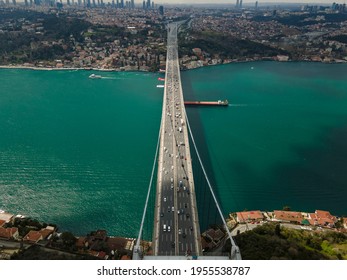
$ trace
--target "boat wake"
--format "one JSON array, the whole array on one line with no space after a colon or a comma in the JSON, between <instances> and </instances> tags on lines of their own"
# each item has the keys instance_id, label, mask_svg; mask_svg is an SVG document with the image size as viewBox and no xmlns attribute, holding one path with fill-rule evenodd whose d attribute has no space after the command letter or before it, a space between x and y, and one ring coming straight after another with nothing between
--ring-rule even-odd
<instances>
[{"instance_id":1,"label":"boat wake","mask_svg":"<svg viewBox=\"0 0 347 280\"><path fill-rule=\"evenodd\" d=\"M264 105L262 104L230 104L227 106L234 107L259 107Z\"/></svg>"},{"instance_id":2,"label":"boat wake","mask_svg":"<svg viewBox=\"0 0 347 280\"><path fill-rule=\"evenodd\" d=\"M248 104L230 104L227 106L234 107L247 107L250 105Z\"/></svg>"}]
</instances>

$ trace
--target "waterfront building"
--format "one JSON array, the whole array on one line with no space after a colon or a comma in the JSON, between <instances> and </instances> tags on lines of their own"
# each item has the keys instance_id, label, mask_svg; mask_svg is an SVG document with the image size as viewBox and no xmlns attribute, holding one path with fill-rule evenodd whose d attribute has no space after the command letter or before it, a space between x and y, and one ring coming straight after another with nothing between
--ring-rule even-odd
<instances>
[{"instance_id":1,"label":"waterfront building","mask_svg":"<svg viewBox=\"0 0 347 280\"><path fill-rule=\"evenodd\" d=\"M337 222L337 218L334 216L328 211L320 210L316 210L315 213L310 213L309 215L310 219L308 219L311 225L316 226L321 226L334 227L335 223Z\"/></svg>"},{"instance_id":2,"label":"waterfront building","mask_svg":"<svg viewBox=\"0 0 347 280\"><path fill-rule=\"evenodd\" d=\"M239 223L254 222L261 221L265 218L264 217L260 210L257 210L253 211L249 211L237 212L237 222Z\"/></svg>"},{"instance_id":3,"label":"waterfront building","mask_svg":"<svg viewBox=\"0 0 347 280\"><path fill-rule=\"evenodd\" d=\"M287 211L278 210L274 210L274 219L275 219L282 222L287 222L292 223L301 224L302 222L305 218L302 214L301 212Z\"/></svg>"},{"instance_id":4,"label":"waterfront building","mask_svg":"<svg viewBox=\"0 0 347 280\"><path fill-rule=\"evenodd\" d=\"M7 228L0 227L0 238L7 239L7 240L14 239L18 239L19 235L19 232L17 227Z\"/></svg>"}]
</instances>

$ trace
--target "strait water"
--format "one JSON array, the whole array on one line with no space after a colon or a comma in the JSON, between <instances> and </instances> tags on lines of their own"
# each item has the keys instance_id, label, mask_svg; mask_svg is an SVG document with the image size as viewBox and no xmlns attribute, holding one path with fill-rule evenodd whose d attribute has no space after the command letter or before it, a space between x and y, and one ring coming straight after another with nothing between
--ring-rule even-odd
<instances>
[{"instance_id":1,"label":"strait water","mask_svg":"<svg viewBox=\"0 0 347 280\"><path fill-rule=\"evenodd\" d=\"M0 208L13 213L19 213L58 224L61 230L70 230L77 234L83 234L99 228L106 228L110 234L136 237L147 192L160 123L162 99L162 89L156 88L158 75L138 73L101 73L106 79L90 80L88 71L41 71L1 69L0 77ZM311 211L318 209L326 209L337 215L347 214L347 65L330 65L310 63L285 63L261 62L225 65L195 70L181 73L186 99L208 100L229 99L230 107L189 108L188 112L197 142L225 213L247 209L260 209L264 210L281 209L285 204L296 210Z\"/></svg>"}]
</instances>

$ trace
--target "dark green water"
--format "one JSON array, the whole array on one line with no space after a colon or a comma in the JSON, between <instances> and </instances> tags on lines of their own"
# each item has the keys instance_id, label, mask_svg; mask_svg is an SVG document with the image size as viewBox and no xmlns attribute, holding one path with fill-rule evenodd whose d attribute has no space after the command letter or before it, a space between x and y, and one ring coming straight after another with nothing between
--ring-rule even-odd
<instances>
[{"instance_id":1,"label":"dark green water","mask_svg":"<svg viewBox=\"0 0 347 280\"><path fill-rule=\"evenodd\" d=\"M162 89L156 89L158 75L137 73L102 73L107 79L89 80L90 71L46 71L0 70L0 208L13 213L19 213L59 224L61 229L83 234L98 228L106 228L110 234L132 236L137 234L147 191L161 117ZM188 112L202 153L217 189L219 199L225 212L247 209L270 210L288 205L297 210L310 211L317 209L326 209L338 215L347 213L347 65L330 65L307 63L261 63L235 64L202 69L182 73L183 85L187 99L211 100L228 99L232 105L227 108L190 108Z\"/></svg>"},{"instance_id":2,"label":"dark green water","mask_svg":"<svg viewBox=\"0 0 347 280\"><path fill-rule=\"evenodd\" d=\"M227 108L207 108L189 108L188 113L199 119L195 134L204 135L204 141L200 140L200 148L208 147L206 159L210 158L215 182L221 203L225 212L247 209L258 209L265 210L282 209L285 204L296 210L311 211L318 209L326 209L337 215L347 214L347 65L330 65L310 63L284 63L263 62L227 65L185 72L182 79L190 98L205 100L229 99L231 105Z\"/></svg>"}]
</instances>

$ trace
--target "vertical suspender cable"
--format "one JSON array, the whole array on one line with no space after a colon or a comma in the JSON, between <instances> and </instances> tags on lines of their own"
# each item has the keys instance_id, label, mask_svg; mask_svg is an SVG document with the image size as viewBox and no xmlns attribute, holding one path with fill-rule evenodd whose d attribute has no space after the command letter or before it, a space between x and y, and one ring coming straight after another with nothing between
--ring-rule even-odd
<instances>
[{"instance_id":1,"label":"vertical suspender cable","mask_svg":"<svg viewBox=\"0 0 347 280\"><path fill-rule=\"evenodd\" d=\"M152 184L154 175L155 168L158 156L159 146L160 144L161 128L160 126L159 133L157 144L156 151L153 164L150 181L147 194L146 201L142 218L139 234L136 242L135 249L138 250L140 249L140 245L144 223L149 201Z\"/></svg>"},{"instance_id":2,"label":"vertical suspender cable","mask_svg":"<svg viewBox=\"0 0 347 280\"><path fill-rule=\"evenodd\" d=\"M237 259L241 259L241 255L238 248L235 243L228 228L221 210L216 197L213 190L202 162L200 155L196 146L195 140L192 133L187 114L186 116L186 121L191 139L195 149L198 159L205 177L217 208L224 225L230 239L232 247L231 253L231 257Z\"/></svg>"}]
</instances>

